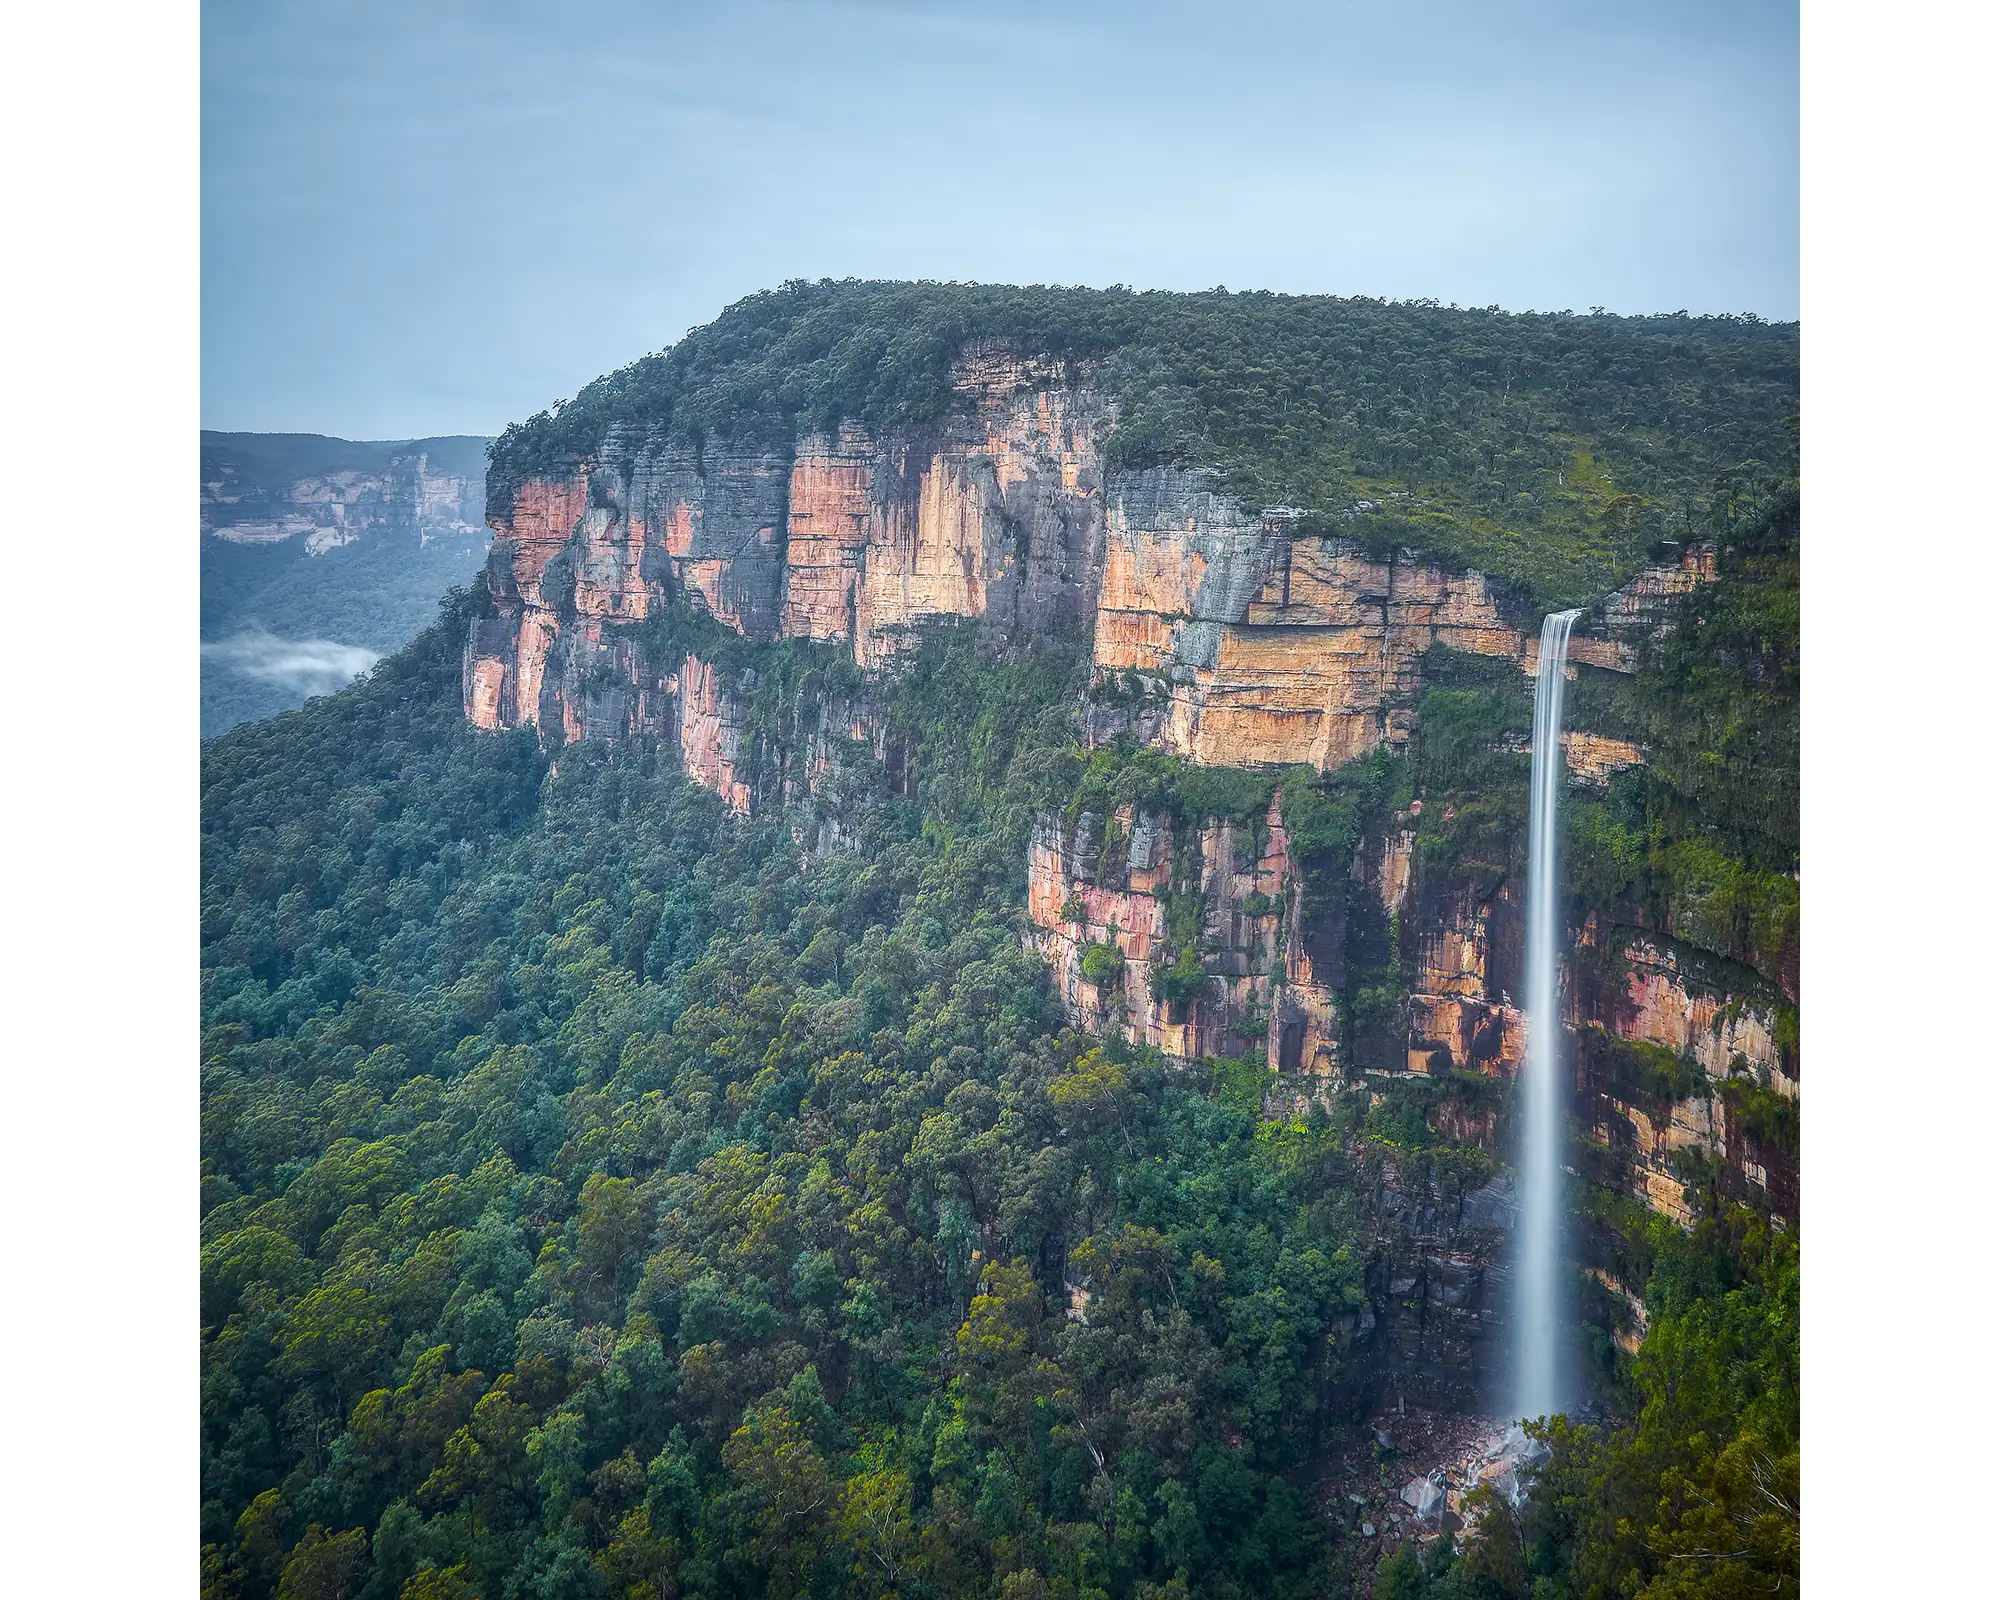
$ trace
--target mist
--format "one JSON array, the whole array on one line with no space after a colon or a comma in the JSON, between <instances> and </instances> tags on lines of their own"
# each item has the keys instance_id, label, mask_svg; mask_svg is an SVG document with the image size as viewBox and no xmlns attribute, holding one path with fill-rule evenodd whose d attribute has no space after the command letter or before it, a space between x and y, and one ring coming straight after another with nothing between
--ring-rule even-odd
<instances>
[{"instance_id":1,"label":"mist","mask_svg":"<svg viewBox=\"0 0 2000 1600\"><path fill-rule=\"evenodd\" d=\"M334 692L370 669L382 657L365 647L324 639L288 639L261 629L247 629L220 640L203 642L201 649L203 660L305 697Z\"/></svg>"}]
</instances>

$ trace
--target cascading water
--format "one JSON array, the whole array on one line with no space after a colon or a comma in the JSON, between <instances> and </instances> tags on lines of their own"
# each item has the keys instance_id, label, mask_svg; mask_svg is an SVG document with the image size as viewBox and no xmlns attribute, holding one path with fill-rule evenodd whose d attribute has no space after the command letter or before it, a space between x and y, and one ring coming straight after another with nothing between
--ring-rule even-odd
<instances>
[{"instance_id":1,"label":"cascading water","mask_svg":"<svg viewBox=\"0 0 2000 1600\"><path fill-rule=\"evenodd\" d=\"M1564 1121L1562 1028L1558 1000L1560 919L1557 817L1566 773L1561 734L1567 648L1576 609L1547 615L1542 627L1533 730L1524 1001L1527 1020L1523 1138L1518 1176L1519 1209L1516 1234L1514 1416L1532 1418L1560 1413L1568 1401L1562 1297L1562 1212Z\"/></svg>"}]
</instances>

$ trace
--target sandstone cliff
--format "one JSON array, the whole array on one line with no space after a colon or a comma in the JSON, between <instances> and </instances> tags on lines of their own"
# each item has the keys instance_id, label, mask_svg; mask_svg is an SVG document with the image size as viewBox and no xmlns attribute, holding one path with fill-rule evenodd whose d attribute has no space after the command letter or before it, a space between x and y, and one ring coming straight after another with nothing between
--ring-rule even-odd
<instances>
[{"instance_id":1,"label":"sandstone cliff","mask_svg":"<svg viewBox=\"0 0 2000 1600\"><path fill-rule=\"evenodd\" d=\"M1176 834L1174 818L1120 808L1107 819L1085 813L1072 824L1044 815L1032 840L1028 870L1028 907L1035 945L1048 958L1065 1001L1084 1024L1098 1031L1122 1030L1177 1057L1232 1055L1265 1041L1274 1025L1274 991L1289 982L1313 990L1309 965L1284 953L1284 908L1289 887L1287 843L1275 800L1262 835L1237 823L1211 823ZM1153 996L1148 980L1153 963L1171 960L1168 901L1177 884L1197 902L1204 963L1212 981L1209 998L1178 1003ZM1122 964L1114 978L1095 984L1084 974L1084 954L1091 946L1115 951Z\"/></svg>"},{"instance_id":2,"label":"sandstone cliff","mask_svg":"<svg viewBox=\"0 0 2000 1600\"><path fill-rule=\"evenodd\" d=\"M749 638L799 637L840 644L864 667L880 668L936 618L974 618L994 646L1089 638L1100 677L1138 687L1140 707L1093 706L1085 720L1092 741L1130 734L1206 765L1334 767L1377 746L1407 743L1425 652L1435 646L1508 660L1533 673L1539 620L1521 597L1475 573L1451 573L1404 553L1371 554L1353 539L1303 531L1283 507L1254 513L1219 491L1214 473L1172 467L1106 474L1099 449L1116 417L1087 380L988 349L970 349L954 368L959 407L943 422L874 434L857 423L802 435L786 451L613 436L565 477L521 482L495 527L489 579L502 625L482 627L468 658L468 707L482 724L574 729L589 722L544 671L560 641L589 668L605 626L646 619L682 597ZM1629 672L1632 636L1648 623L1660 599L1699 578L1698 558L1649 569L1578 629L1574 660ZM1589 753L1607 772L1639 753L1606 748Z\"/></svg>"},{"instance_id":3,"label":"sandstone cliff","mask_svg":"<svg viewBox=\"0 0 2000 1600\"><path fill-rule=\"evenodd\" d=\"M489 581L501 621L480 626L468 647L467 680L503 687L468 699L468 712L484 726L582 727L589 719L565 707L563 680L547 678L547 663L560 644L589 668L609 625L646 619L682 597L750 639L797 637L841 644L862 666L880 667L938 617L974 617L997 646L1084 632L1093 615L1103 539L1096 440L1110 419L1088 388L1063 385L1036 365L972 351L956 369L962 408L941 424L901 428L879 437L852 423L831 436L807 433L786 453L747 450L713 439L697 451L679 443L609 440L600 456L561 480L532 479L517 487L507 513L496 517Z\"/></svg>"},{"instance_id":4,"label":"sandstone cliff","mask_svg":"<svg viewBox=\"0 0 2000 1600\"><path fill-rule=\"evenodd\" d=\"M988 348L967 350L953 371L959 407L940 423L803 433L786 449L615 435L563 477L527 479L498 517L488 579L498 616L474 624L465 652L465 712L480 727L535 725L560 742L648 734L677 744L687 773L739 810L814 795L852 747L888 755L866 697L817 705L790 744L750 731L758 672L651 642L642 624L686 603L749 640L803 639L836 646L864 671L881 672L937 618L971 618L992 648L1087 639L1095 689L1081 711L1087 746L1134 738L1202 766L1336 768L1377 748L1404 749L1438 651L1503 663L1527 692L1538 663L1539 616L1517 591L1345 533L1307 527L1286 508L1246 509L1202 469L1106 470L1101 450L1116 417L1088 380ZM1030 933L1077 1022L1190 1058L1259 1050L1288 1083L1506 1080L1523 1060L1518 887L1508 880L1428 872L1415 861L1416 810L1371 825L1351 861L1313 866L1349 884L1309 908L1278 801L1258 822L1188 822L1132 808L1040 818L1027 862ZM1759 985L1699 983L1663 934L1591 923L1578 937L1605 960L1567 996L1569 1026L1692 1063L1684 1092L1640 1104L1629 1084L1597 1081L1590 1050L1573 1051L1594 1139L1629 1156L1626 1184L1655 1208L1677 1214L1681 1152L1728 1164L1784 1201L1785 1180L1733 1128L1718 1086L1735 1077L1796 1094L1796 1058L1777 1042L1783 1000ZM1712 554L1698 547L1655 564L1588 610L1572 640L1571 665L1624 676L1671 598L1715 576ZM1631 740L1579 727L1564 737L1572 783L1598 787L1647 757ZM1490 1139L1494 1110L1462 1095L1442 1110L1455 1138ZM1355 987L1362 957L1407 999L1394 1019ZM1156 976L1184 950L1197 951L1204 981L1179 995Z\"/></svg>"}]
</instances>

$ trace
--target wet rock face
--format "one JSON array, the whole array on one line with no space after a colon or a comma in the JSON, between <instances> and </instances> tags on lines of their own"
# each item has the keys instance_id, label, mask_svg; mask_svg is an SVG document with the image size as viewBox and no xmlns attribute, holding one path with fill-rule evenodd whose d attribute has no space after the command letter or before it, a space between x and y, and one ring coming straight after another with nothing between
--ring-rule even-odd
<instances>
[{"instance_id":1,"label":"wet rock face","mask_svg":"<svg viewBox=\"0 0 2000 1600\"><path fill-rule=\"evenodd\" d=\"M721 621L749 637L774 637L782 609L785 572L784 543L790 464L785 453L711 440L698 453L679 443L642 448L623 482L615 478L603 491L615 511L623 510L623 524L607 550L606 573L616 573L631 591L642 617L667 598L669 577ZM589 612L594 589L588 569L578 569L577 610Z\"/></svg>"},{"instance_id":2,"label":"wet rock face","mask_svg":"<svg viewBox=\"0 0 2000 1600\"><path fill-rule=\"evenodd\" d=\"M1526 1017L1512 1000L1519 991L1523 957L1524 909L1516 884L1461 877L1433 879L1422 886L1411 922L1411 1066L1434 1072L1458 1068L1511 1078L1526 1056Z\"/></svg>"},{"instance_id":3,"label":"wet rock face","mask_svg":"<svg viewBox=\"0 0 2000 1600\"><path fill-rule=\"evenodd\" d=\"M1507 1355L1503 1311L1514 1207L1504 1176L1477 1186L1407 1179L1392 1160L1378 1162L1367 1186L1370 1241L1366 1280L1368 1306L1342 1320L1331 1332L1346 1357L1337 1410L1352 1421L1394 1404L1471 1415L1492 1404Z\"/></svg>"}]
</instances>

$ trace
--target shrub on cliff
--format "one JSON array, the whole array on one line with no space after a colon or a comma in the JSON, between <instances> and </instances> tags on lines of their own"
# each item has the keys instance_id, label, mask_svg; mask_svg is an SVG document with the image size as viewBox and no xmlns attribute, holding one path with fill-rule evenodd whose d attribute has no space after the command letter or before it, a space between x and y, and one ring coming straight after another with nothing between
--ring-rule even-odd
<instances>
[{"instance_id":1,"label":"shrub on cliff","mask_svg":"<svg viewBox=\"0 0 2000 1600\"><path fill-rule=\"evenodd\" d=\"M1084 981L1107 993L1121 985L1125 966L1124 957L1115 944L1107 942L1090 942L1083 946L1080 954L1079 971Z\"/></svg>"}]
</instances>

